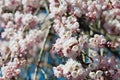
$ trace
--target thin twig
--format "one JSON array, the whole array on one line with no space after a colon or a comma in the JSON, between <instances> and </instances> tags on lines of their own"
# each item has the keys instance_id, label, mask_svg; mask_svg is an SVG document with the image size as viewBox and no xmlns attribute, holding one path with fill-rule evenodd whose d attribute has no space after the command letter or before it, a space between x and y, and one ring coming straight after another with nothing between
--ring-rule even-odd
<instances>
[{"instance_id":1,"label":"thin twig","mask_svg":"<svg viewBox=\"0 0 120 80\"><path fill-rule=\"evenodd\" d=\"M104 54L104 49L102 47L100 50L100 55L103 56Z\"/></svg>"},{"instance_id":2,"label":"thin twig","mask_svg":"<svg viewBox=\"0 0 120 80\"><path fill-rule=\"evenodd\" d=\"M94 60L89 56L82 50L81 53L83 54L90 59L91 59L92 63Z\"/></svg>"},{"instance_id":3,"label":"thin twig","mask_svg":"<svg viewBox=\"0 0 120 80\"><path fill-rule=\"evenodd\" d=\"M35 68L34 77L33 75L33 80L36 80L38 71L39 65L41 61L43 52L45 45L45 44L47 40L47 38L49 34L51 26L47 25L48 26L46 34L44 38L43 43L41 48L40 53L38 57L37 63L37 67ZM45 8L47 12L48 15L49 13L48 6L45 0Z\"/></svg>"},{"instance_id":4,"label":"thin twig","mask_svg":"<svg viewBox=\"0 0 120 80\"><path fill-rule=\"evenodd\" d=\"M40 5L33 14L33 15L37 15L41 7ZM43 4L45 1L44 0L40 1L42 0L39 0L40 4Z\"/></svg>"},{"instance_id":5,"label":"thin twig","mask_svg":"<svg viewBox=\"0 0 120 80\"><path fill-rule=\"evenodd\" d=\"M47 3L47 1L45 1L44 4L47 14L49 14L49 9Z\"/></svg>"},{"instance_id":6,"label":"thin twig","mask_svg":"<svg viewBox=\"0 0 120 80\"><path fill-rule=\"evenodd\" d=\"M34 77L33 80L36 80L38 70L40 62L41 62L43 52L47 38L50 30L51 26L49 26L46 33L42 46L40 52L38 59L37 63L38 62L36 69L35 67Z\"/></svg>"}]
</instances>

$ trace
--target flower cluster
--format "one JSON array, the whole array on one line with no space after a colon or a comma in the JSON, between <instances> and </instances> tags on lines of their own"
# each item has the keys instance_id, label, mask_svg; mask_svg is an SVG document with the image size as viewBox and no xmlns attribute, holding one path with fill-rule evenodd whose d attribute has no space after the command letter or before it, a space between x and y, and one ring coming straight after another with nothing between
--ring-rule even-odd
<instances>
[{"instance_id":1,"label":"flower cluster","mask_svg":"<svg viewBox=\"0 0 120 80\"><path fill-rule=\"evenodd\" d=\"M59 18L63 19L62 18L61 16L66 15L73 15L78 17L82 17L80 16L84 15L92 21L94 21L96 19L101 19L101 17L104 19L103 26L106 30L108 33L115 34L119 34L120 28L119 30L119 26L120 20L119 22L120 5L119 7L120 1L118 0L92 0L94 1L90 0L69 0L71 1L67 0L52 0L48 1L50 2L50 12L51 10L50 16L54 18Z\"/></svg>"},{"instance_id":2,"label":"flower cluster","mask_svg":"<svg viewBox=\"0 0 120 80\"><path fill-rule=\"evenodd\" d=\"M7 66L3 66L1 69L1 70L3 77L1 78L6 79L8 79L14 77L12 76L17 76L20 72L20 66L24 64L25 62L25 60L23 60L19 61L16 57L13 62L10 62L5 65Z\"/></svg>"},{"instance_id":3,"label":"flower cluster","mask_svg":"<svg viewBox=\"0 0 120 80\"><path fill-rule=\"evenodd\" d=\"M16 8L21 5L22 5L22 0L1 0L1 7L9 10L12 10Z\"/></svg>"},{"instance_id":4,"label":"flower cluster","mask_svg":"<svg viewBox=\"0 0 120 80\"><path fill-rule=\"evenodd\" d=\"M98 79L102 80L99 78L105 78L104 75L113 79L114 80L119 78L120 76L120 72L119 71L120 69L118 68L119 62L114 58L116 57L105 57L107 56L103 57L100 56L96 55L98 56L94 56L94 62L90 64L89 63L89 68L87 68L92 70L89 72L89 74L90 78L92 79L96 79L100 80Z\"/></svg>"},{"instance_id":5,"label":"flower cluster","mask_svg":"<svg viewBox=\"0 0 120 80\"><path fill-rule=\"evenodd\" d=\"M52 51L59 55L68 59L65 64L61 64L56 67L53 67L54 74L57 78L64 77L68 78L70 80L88 80L86 79L95 80L101 80L110 79L115 80L120 78L120 72L119 63L118 59L113 56L112 54L119 50L120 44L120 1L118 0L46 0L0 0L0 28L4 29L0 33L0 45L1 43L0 50L0 80L11 80L17 76L21 72L21 68L27 63L26 58L30 58L30 56L35 57L35 53L39 50L37 49L41 47L37 66L36 71L39 66L39 63L41 63L41 57L43 52L51 51L51 49L46 49L49 48L52 46L45 45L46 41L51 42L55 42L52 47ZM48 12L48 17L41 13L44 9ZM55 33L55 39L57 35L56 41L51 41ZM48 28L48 30L45 29ZM42 42L42 47L41 45Z\"/></svg>"},{"instance_id":6,"label":"flower cluster","mask_svg":"<svg viewBox=\"0 0 120 80\"><path fill-rule=\"evenodd\" d=\"M119 35L120 29L119 30L120 24L119 26L120 20L119 14L120 12L120 5L119 7L120 1L118 0L49 0L50 4L50 12L49 16L53 19L53 27L59 37L53 46L53 50L58 54L61 56L64 56L68 58L73 58L68 60L65 65L60 64L59 66L53 68L55 76L59 77L63 76L71 80L76 79L74 80L86 79L99 80L103 80L107 77L108 79L111 78L114 80L119 78L120 76L119 67L117 67L119 63L117 62L115 58L111 57L107 57L103 56L104 51L103 50L102 52L103 48L112 48L112 47L116 48L120 46L120 42L116 40L116 42L113 40L117 39L119 38L111 39L109 35ZM76 64L79 66L77 70L78 71L74 71L73 67L74 68ZM87 31L83 30L84 27L88 27ZM111 40L111 42L107 42L107 38ZM94 27L98 27L99 28L94 30ZM84 26L84 24L88 24L88 26ZM98 29L101 29L104 29L100 31L99 31ZM91 29L89 34L89 28ZM93 34L92 37L90 34ZM98 33L100 34L96 34L96 32ZM83 19L85 20L80 20ZM79 72L80 69L80 74Z\"/></svg>"},{"instance_id":7,"label":"flower cluster","mask_svg":"<svg viewBox=\"0 0 120 80\"><path fill-rule=\"evenodd\" d=\"M106 45L106 40L103 35L100 35L96 34L95 33L94 38L90 38L89 41L89 46L92 48L97 48L104 47L105 43Z\"/></svg>"},{"instance_id":8,"label":"flower cluster","mask_svg":"<svg viewBox=\"0 0 120 80\"><path fill-rule=\"evenodd\" d=\"M53 68L55 76L59 77L58 78L64 75L66 77L71 80L72 79L78 78L77 77L82 75L85 71L81 64L76 61L72 59L69 59L65 65L60 65L56 67Z\"/></svg>"},{"instance_id":9,"label":"flower cluster","mask_svg":"<svg viewBox=\"0 0 120 80\"><path fill-rule=\"evenodd\" d=\"M120 28L120 20L119 16L120 18L119 12L120 14L120 9L118 8L114 8L114 9L109 10L111 11L104 11L103 14L105 17L105 22L103 26L106 30L108 33L113 34L119 34ZM120 2L119 1L119 3L120 3Z\"/></svg>"},{"instance_id":10,"label":"flower cluster","mask_svg":"<svg viewBox=\"0 0 120 80\"><path fill-rule=\"evenodd\" d=\"M54 44L53 48L58 54L62 56L76 58L74 57L78 56L81 50L88 46L87 42L88 42L87 36L83 35L85 36L80 36L79 39L75 38L76 37L71 37L71 35L72 33L68 31L68 32L61 37L57 39L55 44Z\"/></svg>"},{"instance_id":11,"label":"flower cluster","mask_svg":"<svg viewBox=\"0 0 120 80\"><path fill-rule=\"evenodd\" d=\"M0 59L1 63L0 66L2 75L1 78L3 80L7 80L12 78L18 75L20 72L21 67L24 66L24 65L26 61L25 56L27 55L31 55L35 54L35 51L31 54L30 50L34 50L34 47L38 48L40 43L42 42L44 35L44 31L40 30L38 24L40 23L40 19L35 15L32 14L34 13L33 9L37 9L37 7L40 7L39 0L5 0L1 0L0 3L1 4L0 7L1 11L0 16L0 27L4 29L4 30L1 34L3 41L1 39L0 43L2 44L0 47ZM23 6L23 10L22 8Z\"/></svg>"},{"instance_id":12,"label":"flower cluster","mask_svg":"<svg viewBox=\"0 0 120 80\"><path fill-rule=\"evenodd\" d=\"M60 37L62 37L62 34L63 36L66 32L67 31L68 31L76 33L74 32L79 31L79 23L77 22L77 18L76 17L71 15L72 16L67 17L57 18L54 20L54 24L53 27Z\"/></svg>"},{"instance_id":13,"label":"flower cluster","mask_svg":"<svg viewBox=\"0 0 120 80\"><path fill-rule=\"evenodd\" d=\"M72 59L68 59L68 60L65 65L60 64L59 66L53 68L55 76L58 78L62 76L64 76L69 79L71 80L76 79L76 80L83 79L87 79L88 76L90 80L91 79L96 80L101 80L105 79L104 75L105 76L112 78L114 80L118 79L120 76L120 69L118 69L118 64L119 64L117 60L116 61L115 57L105 57L99 56L97 52L93 50L90 50L91 57L90 55L90 57L94 59L94 61L90 63L89 63L87 67L84 67L83 64L80 63Z\"/></svg>"}]
</instances>

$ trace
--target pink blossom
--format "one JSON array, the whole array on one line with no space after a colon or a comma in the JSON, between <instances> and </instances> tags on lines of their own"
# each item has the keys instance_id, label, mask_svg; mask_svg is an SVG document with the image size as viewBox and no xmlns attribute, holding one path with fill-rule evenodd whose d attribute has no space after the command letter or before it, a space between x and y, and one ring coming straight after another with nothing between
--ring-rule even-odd
<instances>
[{"instance_id":1,"label":"pink blossom","mask_svg":"<svg viewBox=\"0 0 120 80\"><path fill-rule=\"evenodd\" d=\"M10 10L12 10L16 8L20 5L21 5L21 1L23 0L4 0L4 7Z\"/></svg>"},{"instance_id":2,"label":"pink blossom","mask_svg":"<svg viewBox=\"0 0 120 80\"><path fill-rule=\"evenodd\" d=\"M56 67L53 67L54 73L54 75L58 78L60 78L63 74L63 65L60 65Z\"/></svg>"},{"instance_id":3,"label":"pink blossom","mask_svg":"<svg viewBox=\"0 0 120 80\"><path fill-rule=\"evenodd\" d=\"M22 20L22 24L27 27L32 27L37 25L38 23L39 22L37 17L32 15L33 14L25 14L24 16L23 14Z\"/></svg>"}]
</instances>

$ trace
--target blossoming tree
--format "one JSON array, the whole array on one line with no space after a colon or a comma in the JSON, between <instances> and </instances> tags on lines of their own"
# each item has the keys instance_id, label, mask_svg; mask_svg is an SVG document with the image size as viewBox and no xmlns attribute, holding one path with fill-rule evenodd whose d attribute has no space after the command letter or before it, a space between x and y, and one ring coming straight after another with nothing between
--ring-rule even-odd
<instances>
[{"instance_id":1,"label":"blossoming tree","mask_svg":"<svg viewBox=\"0 0 120 80\"><path fill-rule=\"evenodd\" d=\"M55 77L52 78L52 80L57 80L57 78L64 77L64 79L73 80L116 80L120 79L120 67L119 63L120 53L120 1L118 0L0 0L0 30L1 28L0 35L0 74L0 80L17 80L22 68L27 65L34 63L35 67L33 76L31 80L40 80L37 75L39 70L43 67L47 67L48 68L53 69L53 73ZM55 60L53 64L50 64L45 60L48 59L48 55L51 56ZM56 55L57 55L64 60L61 64L56 63ZM48 73L47 75L43 69L44 76L50 75ZM51 80L51 76L46 78L47 80Z\"/></svg>"}]
</instances>

